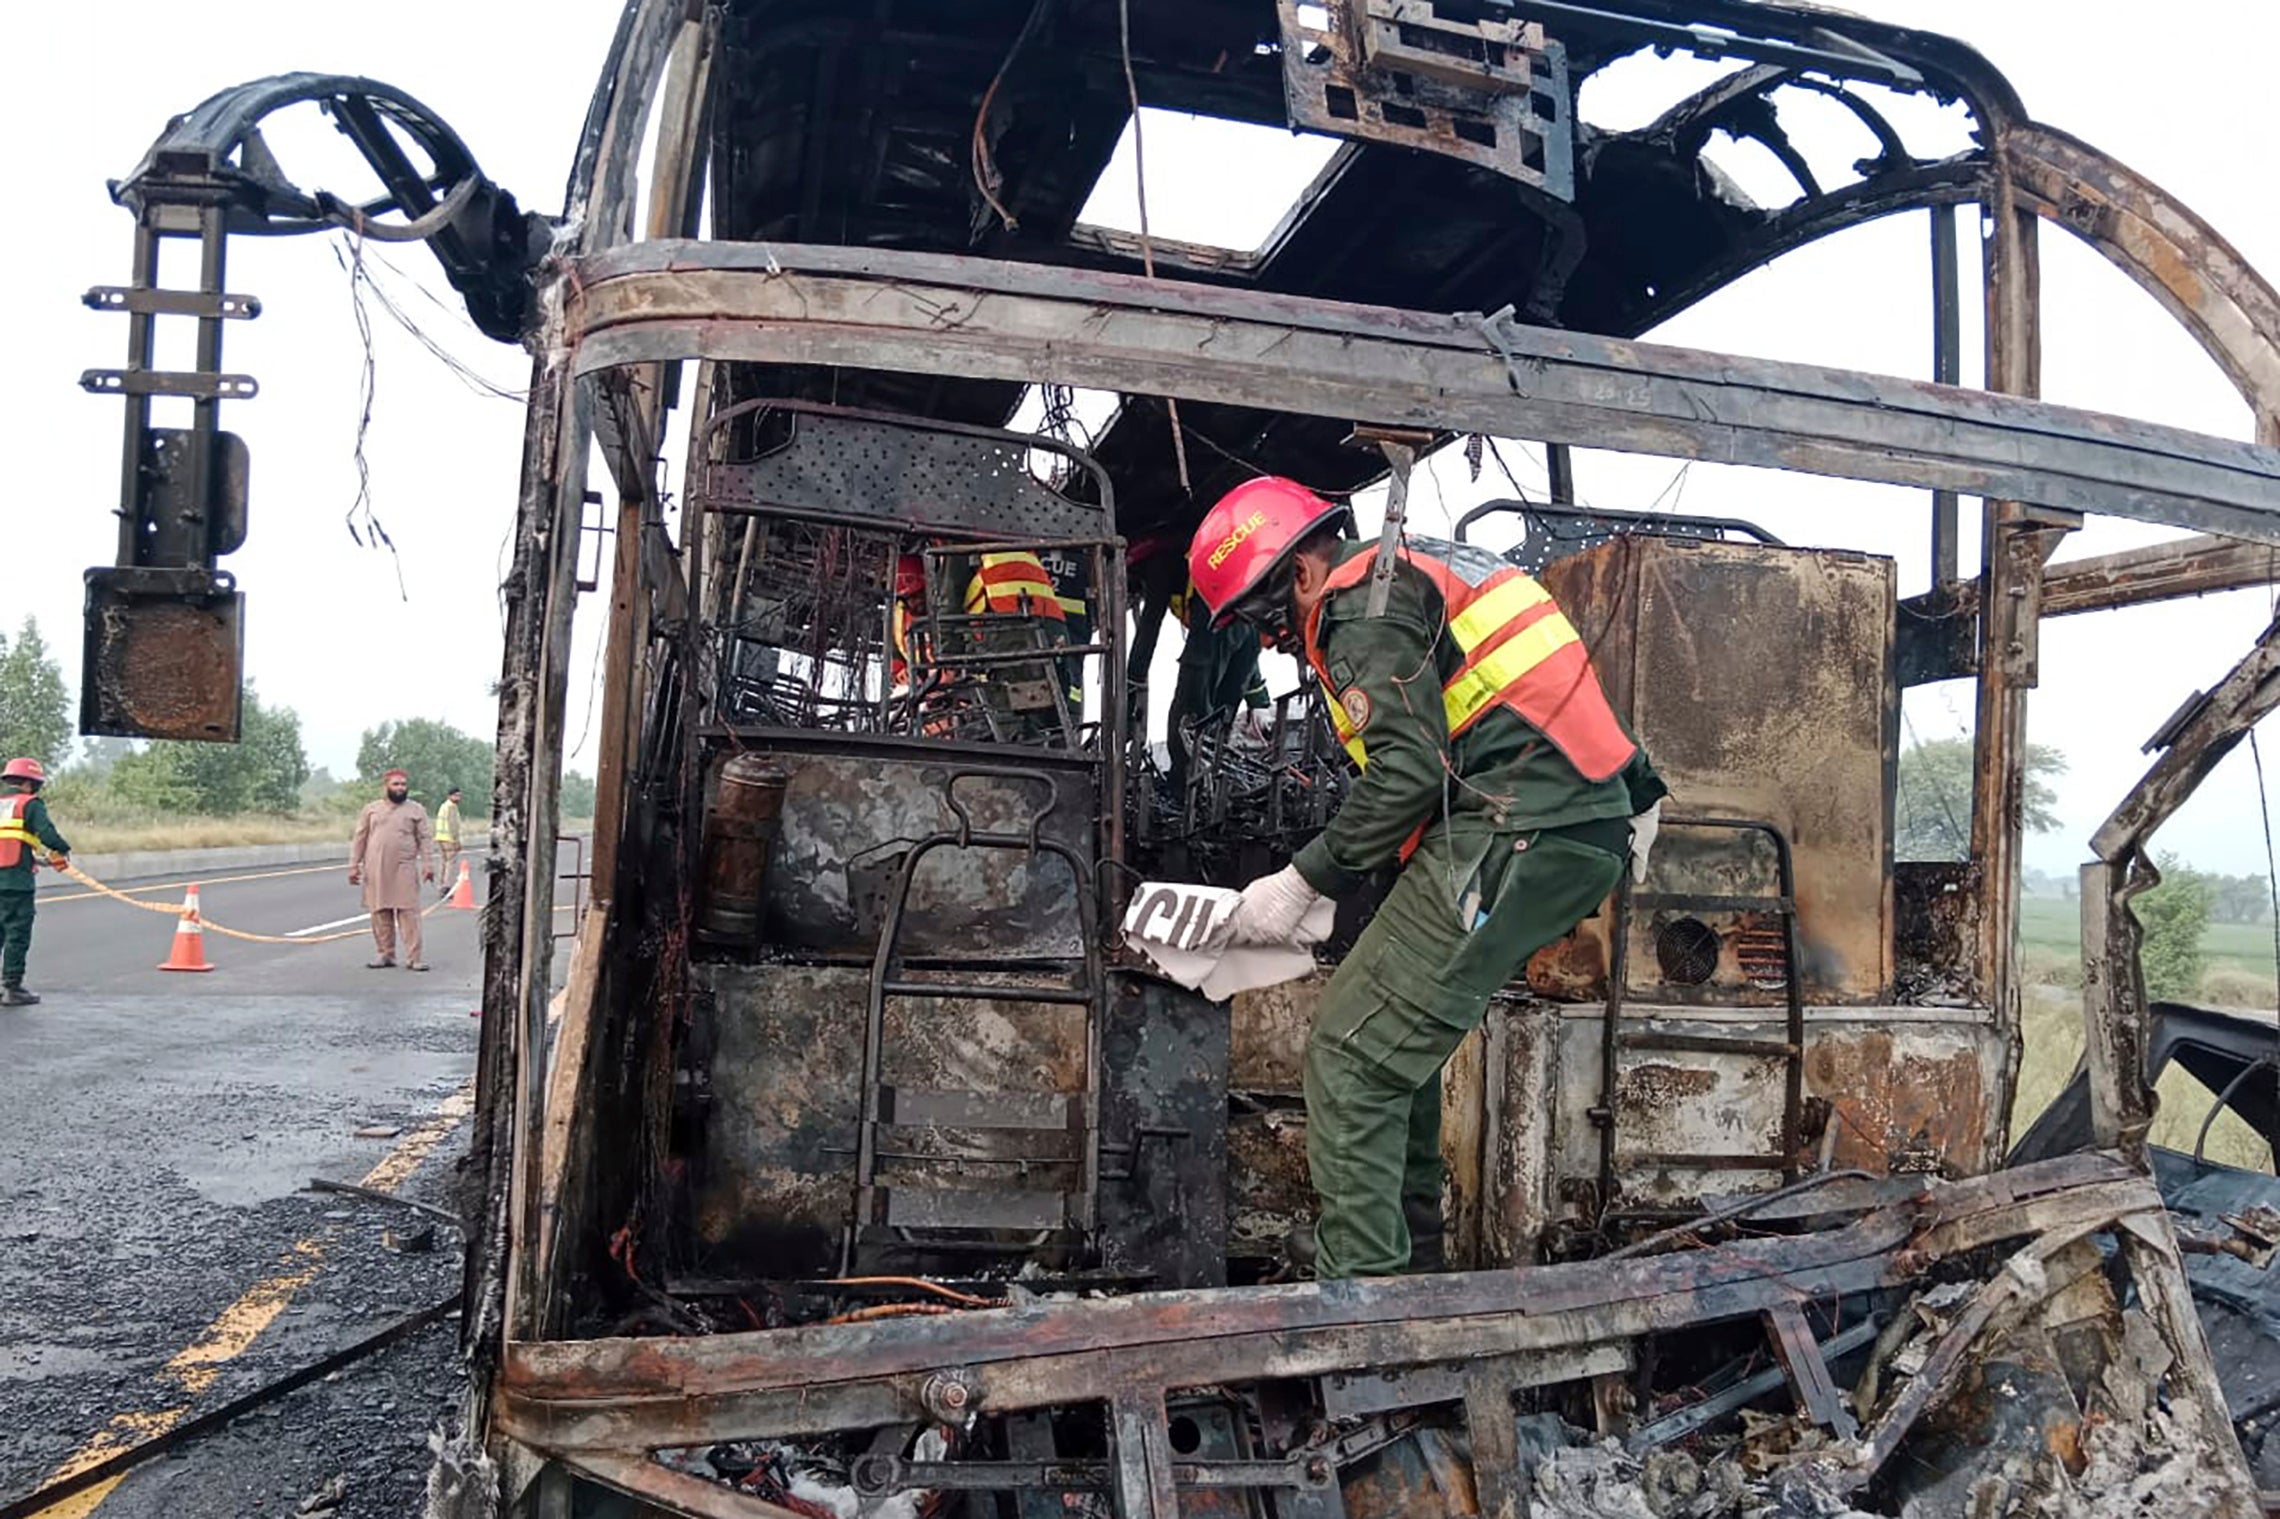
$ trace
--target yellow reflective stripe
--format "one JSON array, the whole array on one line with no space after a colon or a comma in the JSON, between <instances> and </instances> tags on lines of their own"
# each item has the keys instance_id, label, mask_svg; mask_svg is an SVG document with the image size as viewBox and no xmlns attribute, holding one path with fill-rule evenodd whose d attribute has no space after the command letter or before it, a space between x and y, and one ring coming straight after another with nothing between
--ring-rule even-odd
<instances>
[{"instance_id":1,"label":"yellow reflective stripe","mask_svg":"<svg viewBox=\"0 0 2280 1519\"><path fill-rule=\"evenodd\" d=\"M1330 693L1332 698L1325 705L1332 719L1334 731L1340 742L1358 766L1367 767L1366 746L1363 739L1334 693ZM1326 693L1329 686L1324 682Z\"/></svg>"},{"instance_id":2,"label":"yellow reflective stripe","mask_svg":"<svg viewBox=\"0 0 2280 1519\"><path fill-rule=\"evenodd\" d=\"M1053 598L1061 606L1065 613L1073 615L1085 615L1089 609L1085 598L1062 595L1056 593Z\"/></svg>"},{"instance_id":3,"label":"yellow reflective stripe","mask_svg":"<svg viewBox=\"0 0 2280 1519\"><path fill-rule=\"evenodd\" d=\"M15 819L4 822L0 822L0 840L16 840L36 847L38 843L36 836Z\"/></svg>"},{"instance_id":4,"label":"yellow reflective stripe","mask_svg":"<svg viewBox=\"0 0 2280 1519\"><path fill-rule=\"evenodd\" d=\"M1549 593L1534 579L1523 574L1514 577L1477 598L1460 614L1450 620L1449 630L1461 650L1469 653L1505 625L1529 610L1551 600Z\"/></svg>"},{"instance_id":5,"label":"yellow reflective stripe","mask_svg":"<svg viewBox=\"0 0 2280 1519\"><path fill-rule=\"evenodd\" d=\"M1578 632L1563 614L1555 612L1531 625L1473 665L1460 672L1444 689L1444 704L1448 730L1453 734L1553 653L1580 640Z\"/></svg>"},{"instance_id":6,"label":"yellow reflective stripe","mask_svg":"<svg viewBox=\"0 0 2280 1519\"><path fill-rule=\"evenodd\" d=\"M979 612L991 598L1010 603L1025 594L1034 602L1067 605L1056 594L1050 582L1026 577L1003 577L988 581L977 575L969 584L965 604L966 612ZM1072 603L1081 610L1083 602Z\"/></svg>"}]
</instances>

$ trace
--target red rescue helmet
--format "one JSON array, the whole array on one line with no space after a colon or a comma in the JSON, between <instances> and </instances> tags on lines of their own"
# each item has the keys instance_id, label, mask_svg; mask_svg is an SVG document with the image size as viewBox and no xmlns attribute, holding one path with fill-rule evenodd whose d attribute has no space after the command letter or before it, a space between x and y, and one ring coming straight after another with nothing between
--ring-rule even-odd
<instances>
[{"instance_id":1,"label":"red rescue helmet","mask_svg":"<svg viewBox=\"0 0 2280 1519\"><path fill-rule=\"evenodd\" d=\"M903 554L898 557L894 581L894 594L898 597L922 596L925 589L925 580L922 556L915 554Z\"/></svg>"},{"instance_id":2,"label":"red rescue helmet","mask_svg":"<svg viewBox=\"0 0 2280 1519\"><path fill-rule=\"evenodd\" d=\"M44 785L47 778L43 766L35 758L19 757L9 761L0 773L0 777L25 780Z\"/></svg>"},{"instance_id":3,"label":"red rescue helmet","mask_svg":"<svg viewBox=\"0 0 2280 1519\"><path fill-rule=\"evenodd\" d=\"M1192 584L1211 612L1213 625L1223 627L1232 620L1234 606L1263 585L1286 560L1298 544L1324 524L1347 515L1348 507L1326 500L1288 478L1264 475L1235 487L1207 512L1189 545L1188 562Z\"/></svg>"}]
</instances>

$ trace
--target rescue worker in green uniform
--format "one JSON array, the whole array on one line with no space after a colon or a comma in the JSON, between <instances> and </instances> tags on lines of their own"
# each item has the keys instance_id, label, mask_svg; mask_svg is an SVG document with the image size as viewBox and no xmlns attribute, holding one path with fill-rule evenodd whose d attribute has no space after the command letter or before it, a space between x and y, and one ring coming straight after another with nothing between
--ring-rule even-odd
<instances>
[{"instance_id":1,"label":"rescue worker in green uniform","mask_svg":"<svg viewBox=\"0 0 2280 1519\"><path fill-rule=\"evenodd\" d=\"M1574 627L1533 577L1481 548L1411 538L1402 546L1383 613L1367 613L1375 548L1339 536L1347 511L1288 480L1268 476L1239 485L1208 512L1189 549L1191 577L1217 620L1241 619L1307 662L1326 691L1334 727L1361 771L1338 814L1284 869L1248 884L1230 923L1236 942L1289 943L1318 897L1348 894L1374 869L1401 862L1396 884L1327 985L1304 1055L1308 1164L1320 1211L1311 1239L1295 1233L1291 1253L1326 1279L1439 1268L1443 1251L1440 1069L1531 953L1566 934L1608 898L1627 862L1641 878L1666 788L1609 703Z\"/></svg>"},{"instance_id":2,"label":"rescue worker in green uniform","mask_svg":"<svg viewBox=\"0 0 2280 1519\"><path fill-rule=\"evenodd\" d=\"M1268 731L1264 715L1273 703L1260 668L1260 635L1247 625L1217 623L1195 595L1183 554L1172 552L1159 534L1138 539L1127 553L1138 623L1131 642L1128 681L1136 711L1146 711L1145 687L1159 632L1168 615L1185 629L1168 723L1170 777L1175 793L1183 788L1190 761L1187 739L1192 726L1235 718L1240 730L1263 742Z\"/></svg>"},{"instance_id":3,"label":"rescue worker in green uniform","mask_svg":"<svg viewBox=\"0 0 2280 1519\"><path fill-rule=\"evenodd\" d=\"M9 761L0 773L0 1007L34 1006L42 1000L23 986L35 914L36 852L44 847L56 869L66 865L70 847L53 825L38 793L46 780L44 769L36 759L21 757Z\"/></svg>"}]
</instances>

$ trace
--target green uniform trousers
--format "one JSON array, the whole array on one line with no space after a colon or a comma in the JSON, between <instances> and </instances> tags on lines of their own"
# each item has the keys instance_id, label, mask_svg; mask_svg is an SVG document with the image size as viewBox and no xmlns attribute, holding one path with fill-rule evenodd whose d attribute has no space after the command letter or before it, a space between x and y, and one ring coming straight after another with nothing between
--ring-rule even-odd
<instances>
[{"instance_id":1,"label":"green uniform trousers","mask_svg":"<svg viewBox=\"0 0 2280 1519\"><path fill-rule=\"evenodd\" d=\"M35 913L34 891L0 888L0 985L19 986L25 976Z\"/></svg>"},{"instance_id":2,"label":"green uniform trousers","mask_svg":"<svg viewBox=\"0 0 2280 1519\"><path fill-rule=\"evenodd\" d=\"M1411 1237L1402 1206L1435 1218L1442 1207L1441 1069L1458 1045L1481 1020L1491 995L1513 977L1536 950L1564 935L1606 899L1625 864L1627 824L1619 819L1518 835L1461 815L1428 831L1378 912L1330 980L1309 1038L1303 1066L1309 1170L1319 1203L1316 1275L1326 1278L1397 1274L1410 1262Z\"/></svg>"}]
</instances>

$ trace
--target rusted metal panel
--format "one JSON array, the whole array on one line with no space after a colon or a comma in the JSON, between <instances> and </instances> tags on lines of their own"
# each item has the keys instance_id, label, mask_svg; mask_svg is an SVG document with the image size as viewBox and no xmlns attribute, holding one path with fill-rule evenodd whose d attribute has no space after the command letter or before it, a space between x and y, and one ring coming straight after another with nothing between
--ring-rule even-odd
<instances>
[{"instance_id":1,"label":"rusted metal panel","mask_svg":"<svg viewBox=\"0 0 2280 1519\"><path fill-rule=\"evenodd\" d=\"M1956 1176L1979 1173L1987 1164L1994 1095L2008 1046L1980 1010L1969 1008L1809 1008L1804 1068L1806 1098L1829 1109L1835 1166ZM1783 1039L1782 1023L1774 1015L1634 1004L1625 1006L1624 1029L1701 1038L1700 1048L1633 1054L1624 1061L1617 1091L1616 1126L1624 1152L1637 1155L1777 1155L1784 1102L1781 1063L1718 1046ZM1556 1076L1542 1120L1516 1097L1506 1101L1507 1122L1524 1126L1540 1121L1556 1181L1542 1196L1561 1216L1585 1215L1598 1168L1599 1135L1590 1110L1598 1102L1600 1018L1595 1010L1571 1008L1559 1019ZM1634 1162L1625 1166L1625 1206L1685 1210L1711 1195L1770 1185L1780 1177L1771 1163L1751 1170ZM1819 1130L1802 1134L1800 1163L1818 1165Z\"/></svg>"},{"instance_id":2,"label":"rusted metal panel","mask_svg":"<svg viewBox=\"0 0 2280 1519\"><path fill-rule=\"evenodd\" d=\"M202 589L183 590L179 572L95 569L86 573L86 633L79 726L82 732L177 740L236 742L240 729L244 599L223 576Z\"/></svg>"},{"instance_id":3,"label":"rusted metal panel","mask_svg":"<svg viewBox=\"0 0 2280 1519\"><path fill-rule=\"evenodd\" d=\"M1237 1091L1297 1095L1302 1089L1301 1071L1306 1040L1331 972L1320 969L1308 975L1269 987L1239 993L1230 998L1231 1057L1230 1086Z\"/></svg>"},{"instance_id":4,"label":"rusted metal panel","mask_svg":"<svg viewBox=\"0 0 2280 1519\"><path fill-rule=\"evenodd\" d=\"M1694 540L1630 537L1555 562L1542 577L1588 643L1604 683L1671 787L1668 813L1762 819L1788 837L1795 863L1799 949L1806 998L1816 1004L1881 1002L1891 995L1893 956L1888 876L1897 702L1893 665L1893 565L1861 554ZM1667 1003L1773 1006L1787 997L1778 918L1765 911L1672 910L1633 914L1627 994ZM1670 829L1658 843L1650 891L1762 898L1775 894L1774 861L1762 842L1729 833ZM1541 956L1531 975L1594 996L1599 988L1577 974L1605 963L1606 951L1569 947ZM1604 943L1613 915L1604 910L1574 937Z\"/></svg>"},{"instance_id":5,"label":"rusted metal panel","mask_svg":"<svg viewBox=\"0 0 2280 1519\"><path fill-rule=\"evenodd\" d=\"M1972 1174L1985 1166L1990 1130L1998 1126L1995 1098L2007 1043L1977 1017L1967 1022L1902 1024L1817 1030L1807 1049L1807 1090L1832 1106L1833 1165L1882 1173Z\"/></svg>"},{"instance_id":6,"label":"rusted metal panel","mask_svg":"<svg viewBox=\"0 0 2280 1519\"><path fill-rule=\"evenodd\" d=\"M2280 451L2037 402L1862 374L1613 340L1519 325L940 255L815 247L724 245L659 240L583 262L578 311L567 332L582 373L679 357L806 363L1087 386L1246 406L1269 394L1290 412L1765 466L2028 501L2280 542Z\"/></svg>"}]
</instances>

